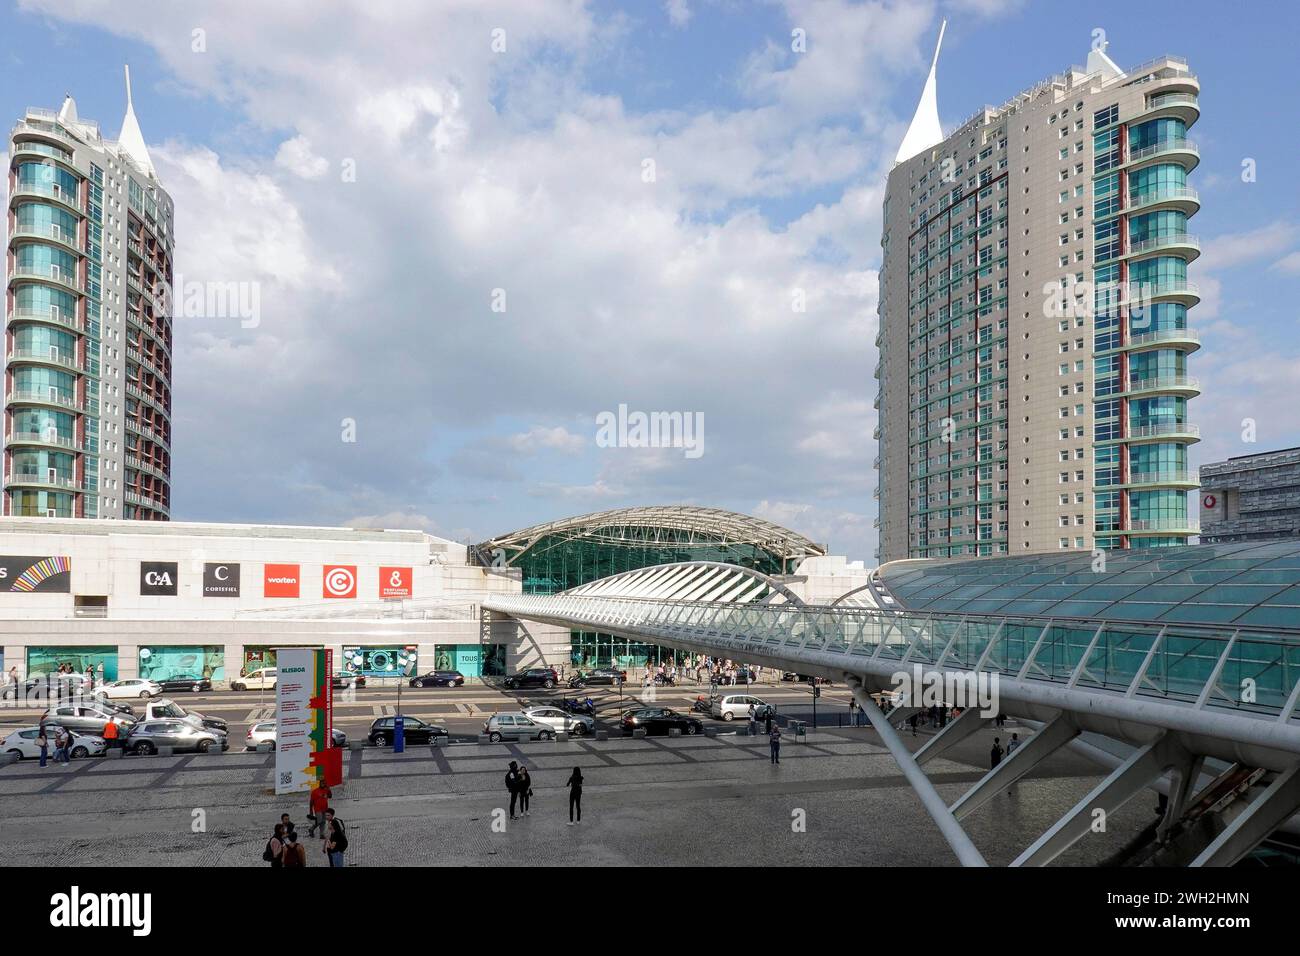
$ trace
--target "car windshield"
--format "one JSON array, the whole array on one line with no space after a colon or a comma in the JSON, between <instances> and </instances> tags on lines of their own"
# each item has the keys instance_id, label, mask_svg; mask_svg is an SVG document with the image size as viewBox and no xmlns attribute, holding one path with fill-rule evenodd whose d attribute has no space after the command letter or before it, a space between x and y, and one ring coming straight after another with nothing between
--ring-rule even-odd
<instances>
[{"instance_id":1,"label":"car windshield","mask_svg":"<svg viewBox=\"0 0 1300 956\"><path fill-rule=\"evenodd\" d=\"M187 715L185 710L173 702L169 702L168 704L156 707L155 712L156 716L175 718L183 718Z\"/></svg>"}]
</instances>

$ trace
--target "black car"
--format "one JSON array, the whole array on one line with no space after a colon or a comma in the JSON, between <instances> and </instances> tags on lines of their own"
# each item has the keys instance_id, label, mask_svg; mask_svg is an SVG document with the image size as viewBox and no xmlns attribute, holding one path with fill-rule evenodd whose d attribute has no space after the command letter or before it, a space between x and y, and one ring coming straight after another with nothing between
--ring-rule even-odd
<instances>
[{"instance_id":1,"label":"black car","mask_svg":"<svg viewBox=\"0 0 1300 956\"><path fill-rule=\"evenodd\" d=\"M366 687L366 677L362 674L339 673L332 676L332 688L337 689L362 688Z\"/></svg>"},{"instance_id":2,"label":"black car","mask_svg":"<svg viewBox=\"0 0 1300 956\"><path fill-rule=\"evenodd\" d=\"M213 690L211 679L188 675L177 675L166 679L156 681L161 687L164 692L171 691L200 692Z\"/></svg>"},{"instance_id":3,"label":"black car","mask_svg":"<svg viewBox=\"0 0 1300 956\"><path fill-rule=\"evenodd\" d=\"M615 668L598 668L582 673L577 677L581 683L589 685L608 685L615 686L626 682L626 672Z\"/></svg>"},{"instance_id":4,"label":"black car","mask_svg":"<svg viewBox=\"0 0 1300 956\"><path fill-rule=\"evenodd\" d=\"M670 730L676 728L684 735L695 735L703 732L703 723L695 718L662 708L642 708L625 712L622 717L621 726L627 731L633 731L644 728L648 736L659 736L668 735Z\"/></svg>"},{"instance_id":5,"label":"black car","mask_svg":"<svg viewBox=\"0 0 1300 956\"><path fill-rule=\"evenodd\" d=\"M548 689L555 687L557 682L557 674L552 668L530 668L524 672L506 677L504 683L504 687L512 689L530 687L541 687Z\"/></svg>"},{"instance_id":6,"label":"black car","mask_svg":"<svg viewBox=\"0 0 1300 956\"><path fill-rule=\"evenodd\" d=\"M414 744L431 743L434 737L447 737L448 733L445 728L430 724L416 717L404 716L404 742ZM385 746L391 743L394 737L394 717L381 717L372 722L368 735L370 743L377 746Z\"/></svg>"},{"instance_id":7,"label":"black car","mask_svg":"<svg viewBox=\"0 0 1300 956\"><path fill-rule=\"evenodd\" d=\"M459 671L449 670L437 670L410 679L409 686L414 688L437 687L458 687L464 685L465 678Z\"/></svg>"},{"instance_id":8,"label":"black car","mask_svg":"<svg viewBox=\"0 0 1300 956\"><path fill-rule=\"evenodd\" d=\"M828 679L820 677L814 677L793 672L782 672L781 681L794 682L809 683L817 685L827 685L831 683Z\"/></svg>"}]
</instances>

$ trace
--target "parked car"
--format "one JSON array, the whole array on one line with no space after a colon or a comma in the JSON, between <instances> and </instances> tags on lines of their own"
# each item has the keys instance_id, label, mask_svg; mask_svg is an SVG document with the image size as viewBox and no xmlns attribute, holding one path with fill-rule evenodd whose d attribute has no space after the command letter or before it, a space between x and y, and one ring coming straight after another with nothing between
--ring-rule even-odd
<instances>
[{"instance_id":1,"label":"parked car","mask_svg":"<svg viewBox=\"0 0 1300 956\"><path fill-rule=\"evenodd\" d=\"M159 720L174 719L183 720L198 728L204 728L224 733L228 733L228 723L224 719L205 715L187 710L169 698L160 698L144 704L139 720Z\"/></svg>"},{"instance_id":2,"label":"parked car","mask_svg":"<svg viewBox=\"0 0 1300 956\"><path fill-rule=\"evenodd\" d=\"M31 758L39 758L40 752L35 742L42 729L38 726L14 731L0 743L0 752L18 755L18 759ZM105 749L105 743L102 737L70 731L72 742L69 753L71 757L76 759L102 755ZM48 743L48 753L52 758L54 751L54 741L60 726L48 722L44 727Z\"/></svg>"},{"instance_id":3,"label":"parked car","mask_svg":"<svg viewBox=\"0 0 1300 956\"><path fill-rule=\"evenodd\" d=\"M731 721L737 718L748 719L750 705L754 707L756 719L763 720L769 713L775 714L776 710L775 706L767 703L756 697L745 695L731 694L718 696L713 698L709 709L711 716L727 721Z\"/></svg>"},{"instance_id":4,"label":"parked car","mask_svg":"<svg viewBox=\"0 0 1300 956\"><path fill-rule=\"evenodd\" d=\"M336 689L363 688L366 686L366 679L365 675L357 673L339 673L332 676L332 687Z\"/></svg>"},{"instance_id":5,"label":"parked car","mask_svg":"<svg viewBox=\"0 0 1300 956\"><path fill-rule=\"evenodd\" d=\"M198 693L212 690L212 679L190 675L175 675L159 682L162 692L187 692Z\"/></svg>"},{"instance_id":6,"label":"parked car","mask_svg":"<svg viewBox=\"0 0 1300 956\"><path fill-rule=\"evenodd\" d=\"M63 703L47 710L40 719L42 723L61 725L74 732L98 734L110 720L122 728L131 727L135 722L134 718L117 712L83 703L76 704Z\"/></svg>"},{"instance_id":7,"label":"parked car","mask_svg":"<svg viewBox=\"0 0 1300 956\"><path fill-rule=\"evenodd\" d=\"M87 679L84 674L48 674L29 678L18 685L8 684L0 694L0 699L15 696L15 691L25 700L34 700L43 699L54 700L69 699L90 693L93 682Z\"/></svg>"},{"instance_id":8,"label":"parked car","mask_svg":"<svg viewBox=\"0 0 1300 956\"><path fill-rule=\"evenodd\" d=\"M548 689L555 687L558 682L558 673L552 668L530 668L524 672L506 677L504 683L505 688L514 689L528 687L541 687Z\"/></svg>"},{"instance_id":9,"label":"parked car","mask_svg":"<svg viewBox=\"0 0 1300 956\"><path fill-rule=\"evenodd\" d=\"M157 753L161 747L167 746L178 752L193 752L205 753L213 749L227 750L229 746L227 735L213 730L196 727L183 720L145 720L134 725L124 740L123 746L127 752L146 755Z\"/></svg>"},{"instance_id":10,"label":"parked car","mask_svg":"<svg viewBox=\"0 0 1300 956\"><path fill-rule=\"evenodd\" d=\"M103 684L95 688L93 692L95 696L101 696L112 700L139 699L146 700L162 693L162 686L154 681L136 678L138 679L125 679Z\"/></svg>"},{"instance_id":11,"label":"parked car","mask_svg":"<svg viewBox=\"0 0 1300 956\"><path fill-rule=\"evenodd\" d=\"M277 720L269 720L251 725L246 734L245 741L246 749L255 751L259 744L268 743L274 748L277 738ZM336 728L332 728L332 746L338 748L346 747L347 743L346 734Z\"/></svg>"},{"instance_id":12,"label":"parked car","mask_svg":"<svg viewBox=\"0 0 1300 956\"><path fill-rule=\"evenodd\" d=\"M814 677L793 672L782 672L781 681L807 683L819 685L827 685L831 683L828 679L820 677Z\"/></svg>"},{"instance_id":13,"label":"parked car","mask_svg":"<svg viewBox=\"0 0 1300 956\"><path fill-rule=\"evenodd\" d=\"M698 719L663 708L642 708L627 711L623 714L621 723L623 728L628 731L645 728L647 735L654 736L667 735L671 729L679 729L683 735L695 735L703 732L703 723Z\"/></svg>"},{"instance_id":14,"label":"parked car","mask_svg":"<svg viewBox=\"0 0 1300 956\"><path fill-rule=\"evenodd\" d=\"M259 690L275 689L277 669L273 667L262 667L232 679L230 686L232 691Z\"/></svg>"},{"instance_id":15,"label":"parked car","mask_svg":"<svg viewBox=\"0 0 1300 956\"><path fill-rule=\"evenodd\" d=\"M436 687L458 687L464 685L465 678L459 671L449 670L439 670L411 678L408 685L415 688Z\"/></svg>"},{"instance_id":16,"label":"parked car","mask_svg":"<svg viewBox=\"0 0 1300 956\"><path fill-rule=\"evenodd\" d=\"M597 668L592 670L578 673L569 683L573 685L575 681L588 685L610 685L615 686L626 681L626 671L614 668Z\"/></svg>"},{"instance_id":17,"label":"parked car","mask_svg":"<svg viewBox=\"0 0 1300 956\"><path fill-rule=\"evenodd\" d=\"M509 712L492 715L485 724L483 732L495 743L505 739L517 739L521 738L543 740L551 739L557 733L551 726L533 721L523 712Z\"/></svg>"},{"instance_id":18,"label":"parked car","mask_svg":"<svg viewBox=\"0 0 1300 956\"><path fill-rule=\"evenodd\" d=\"M523 714L535 723L546 725L557 733L563 732L585 737L594 731L594 719L590 716L568 712L557 707L541 706L524 710Z\"/></svg>"},{"instance_id":19,"label":"parked car","mask_svg":"<svg viewBox=\"0 0 1300 956\"><path fill-rule=\"evenodd\" d=\"M404 739L407 744L431 743L435 737L449 737L445 728L428 723L416 717L404 716ZM394 735L394 717L381 717L372 722L368 736L369 742L377 746L385 746L392 742Z\"/></svg>"}]
</instances>

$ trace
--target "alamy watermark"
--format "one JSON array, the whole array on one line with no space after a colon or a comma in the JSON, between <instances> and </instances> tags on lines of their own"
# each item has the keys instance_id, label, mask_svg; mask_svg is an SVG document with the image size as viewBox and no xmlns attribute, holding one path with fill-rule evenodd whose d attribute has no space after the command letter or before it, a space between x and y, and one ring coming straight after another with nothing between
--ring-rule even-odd
<instances>
[{"instance_id":1,"label":"alamy watermark","mask_svg":"<svg viewBox=\"0 0 1300 956\"><path fill-rule=\"evenodd\" d=\"M890 678L894 691L900 695L899 706L928 708L936 706L957 707L965 710L977 708L983 718L997 717L999 697L999 673L983 671L953 671L925 670L919 663L910 670L896 671Z\"/></svg>"},{"instance_id":2,"label":"alamy watermark","mask_svg":"<svg viewBox=\"0 0 1300 956\"><path fill-rule=\"evenodd\" d=\"M698 459L703 455L704 429L703 412L659 411L651 412L629 411L627 404L619 404L617 412L603 411L596 416L597 431L596 445L603 448L682 448L686 459Z\"/></svg>"}]
</instances>

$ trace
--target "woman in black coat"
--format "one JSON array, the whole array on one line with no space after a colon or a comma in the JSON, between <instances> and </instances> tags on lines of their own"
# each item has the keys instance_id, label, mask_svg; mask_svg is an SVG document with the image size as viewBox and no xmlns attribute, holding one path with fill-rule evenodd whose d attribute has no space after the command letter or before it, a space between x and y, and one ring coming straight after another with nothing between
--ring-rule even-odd
<instances>
[{"instance_id":1,"label":"woman in black coat","mask_svg":"<svg viewBox=\"0 0 1300 956\"><path fill-rule=\"evenodd\" d=\"M565 784L570 788L569 803L569 813L570 819L568 825L575 826L575 809L577 822L581 822L581 801L583 782L583 777L580 768L575 766L571 775Z\"/></svg>"}]
</instances>

